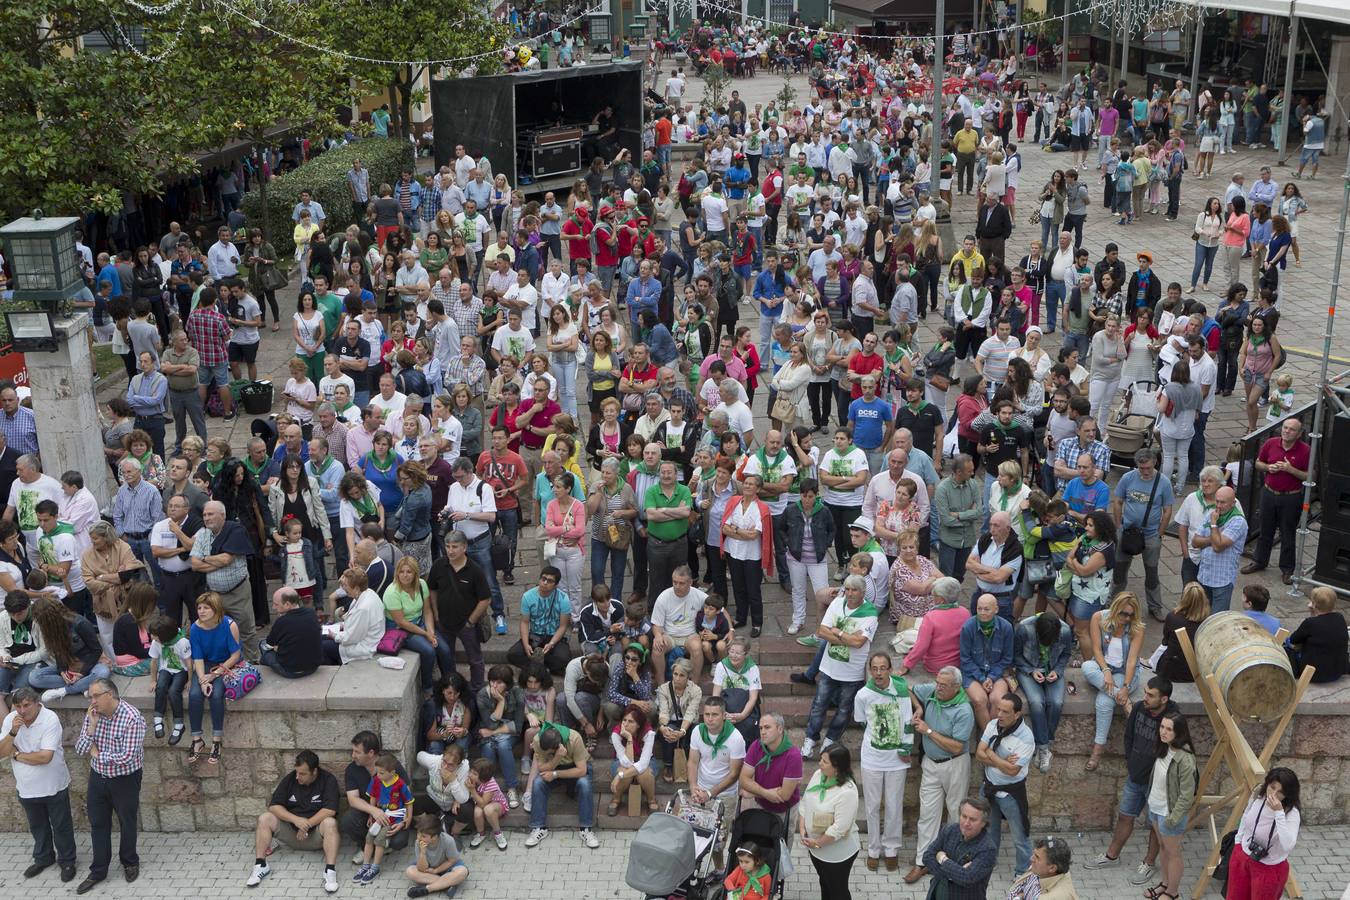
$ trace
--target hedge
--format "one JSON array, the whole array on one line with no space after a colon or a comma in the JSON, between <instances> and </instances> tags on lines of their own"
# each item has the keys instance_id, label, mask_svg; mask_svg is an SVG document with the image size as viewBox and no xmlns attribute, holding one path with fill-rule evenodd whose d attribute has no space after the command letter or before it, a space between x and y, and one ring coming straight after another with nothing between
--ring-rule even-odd
<instances>
[{"instance_id":1,"label":"hedge","mask_svg":"<svg viewBox=\"0 0 1350 900\"><path fill-rule=\"evenodd\" d=\"M309 190L313 199L322 205L326 217L325 234L330 236L343 230L353 222L351 197L346 175L358 157L369 173L370 195L373 200L381 183L395 184L404 168L416 168L411 142L394 139L368 138L327 151L268 183L266 219L271 242L280 254L288 254L294 250L292 212L302 190ZM241 207L250 226L263 222L263 204L261 196L256 189L246 194Z\"/></svg>"}]
</instances>

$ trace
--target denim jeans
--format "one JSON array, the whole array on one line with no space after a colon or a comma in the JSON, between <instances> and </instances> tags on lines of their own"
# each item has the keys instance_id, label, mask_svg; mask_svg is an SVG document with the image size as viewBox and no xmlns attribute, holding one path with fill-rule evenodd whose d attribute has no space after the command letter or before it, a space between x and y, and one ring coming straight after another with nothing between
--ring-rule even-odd
<instances>
[{"instance_id":1,"label":"denim jeans","mask_svg":"<svg viewBox=\"0 0 1350 900\"><path fill-rule=\"evenodd\" d=\"M82 695L96 679L110 677L111 673L109 667L101 663L96 663L88 674L71 684L67 684L62 676L62 671L59 667L41 664L29 675L29 685L40 691L52 689L64 689L66 696Z\"/></svg>"},{"instance_id":2,"label":"denim jeans","mask_svg":"<svg viewBox=\"0 0 1350 900\"><path fill-rule=\"evenodd\" d=\"M1256 112L1244 112L1245 136L1245 142L1249 144L1253 144L1257 142L1259 138L1261 130L1261 118Z\"/></svg>"},{"instance_id":3,"label":"denim jeans","mask_svg":"<svg viewBox=\"0 0 1350 900\"><path fill-rule=\"evenodd\" d=\"M205 704L209 702L213 733L213 738L219 740L223 734L226 701L223 682L217 680L213 682L210 696L206 697L197 678L193 676L189 688L189 713L190 731L193 738L198 738L202 735L203 709Z\"/></svg>"},{"instance_id":4,"label":"denim jeans","mask_svg":"<svg viewBox=\"0 0 1350 900\"><path fill-rule=\"evenodd\" d=\"M510 546L509 562L512 567L515 565L518 545L520 516L520 506L498 510L495 531L499 531L504 534L508 541Z\"/></svg>"},{"instance_id":5,"label":"denim jeans","mask_svg":"<svg viewBox=\"0 0 1350 900\"><path fill-rule=\"evenodd\" d=\"M483 739L479 743L480 754L485 758L494 761L500 782L508 790L517 788L519 781L519 775L517 763L513 750L516 738L516 734L496 734Z\"/></svg>"},{"instance_id":6,"label":"denim jeans","mask_svg":"<svg viewBox=\"0 0 1350 900\"><path fill-rule=\"evenodd\" d=\"M1096 660L1084 660L1082 667L1083 676L1095 690L1096 694L1094 699L1095 721L1094 743L1100 746L1106 744L1112 719L1118 704L1115 697L1104 690L1104 672ZM1131 696L1142 695L1139 674L1141 667L1137 665L1129 684L1129 692ZM1123 676L1123 671L1112 671L1113 688L1119 690Z\"/></svg>"},{"instance_id":7,"label":"denim jeans","mask_svg":"<svg viewBox=\"0 0 1350 900\"><path fill-rule=\"evenodd\" d=\"M627 560L627 550L618 550L608 547L602 541L591 539L591 576L592 584L608 584L611 597L619 598L623 596L622 592ZM607 582L605 576L607 564L610 576Z\"/></svg>"},{"instance_id":8,"label":"denim jeans","mask_svg":"<svg viewBox=\"0 0 1350 900\"><path fill-rule=\"evenodd\" d=\"M574 359L572 362L555 362L550 368L556 379L559 401L563 411L575 419L577 415L577 363Z\"/></svg>"},{"instance_id":9,"label":"denim jeans","mask_svg":"<svg viewBox=\"0 0 1350 900\"><path fill-rule=\"evenodd\" d=\"M157 670L154 705L154 715L162 717L167 706L171 707L175 723L181 723L183 719L183 692L188 679L188 671L173 673L162 667Z\"/></svg>"},{"instance_id":10,"label":"denim jeans","mask_svg":"<svg viewBox=\"0 0 1350 900\"><path fill-rule=\"evenodd\" d=\"M1029 676L1019 676L1018 683L1026 697L1035 742L1038 747L1048 746L1053 740L1061 718L1067 682L1061 677L1053 682L1037 682Z\"/></svg>"},{"instance_id":11,"label":"denim jeans","mask_svg":"<svg viewBox=\"0 0 1350 900\"><path fill-rule=\"evenodd\" d=\"M1081 358L1086 359L1090 351L1090 339L1088 335L1084 333L1073 333L1066 330L1063 342L1063 347L1077 349Z\"/></svg>"},{"instance_id":12,"label":"denim jeans","mask_svg":"<svg viewBox=\"0 0 1350 900\"><path fill-rule=\"evenodd\" d=\"M156 592L162 589L162 576L157 562L153 556L148 538L134 538L123 536L125 541L136 558L145 564L150 572Z\"/></svg>"},{"instance_id":13,"label":"denim jeans","mask_svg":"<svg viewBox=\"0 0 1350 900\"><path fill-rule=\"evenodd\" d=\"M33 860L35 864L46 866L56 861L63 867L74 867L76 863L76 849L69 798L69 787L45 797L20 798L30 833L33 839Z\"/></svg>"},{"instance_id":14,"label":"denim jeans","mask_svg":"<svg viewBox=\"0 0 1350 900\"><path fill-rule=\"evenodd\" d=\"M944 543L939 547L939 570L945 575L951 576L959 581L963 580L966 570L966 565L972 548L952 546Z\"/></svg>"},{"instance_id":15,"label":"denim jeans","mask_svg":"<svg viewBox=\"0 0 1350 900\"><path fill-rule=\"evenodd\" d=\"M1234 585L1230 584L1222 586L1214 587L1203 585L1204 590L1210 601L1211 614L1230 610Z\"/></svg>"},{"instance_id":16,"label":"denim jeans","mask_svg":"<svg viewBox=\"0 0 1350 900\"><path fill-rule=\"evenodd\" d=\"M1162 448L1162 462L1160 471L1163 477L1172 481L1175 486L1175 491L1179 496L1184 490L1187 476L1189 472L1188 448L1191 438L1174 438L1162 436L1161 440ZM1175 479L1171 478L1174 463L1177 470Z\"/></svg>"},{"instance_id":17,"label":"denim jeans","mask_svg":"<svg viewBox=\"0 0 1350 900\"><path fill-rule=\"evenodd\" d=\"M1023 872L1029 867L1031 854L1031 841L1021 812L1014 797L1006 793L1002 796L996 795L992 803L989 828L996 847L1001 843L1001 821L1007 819L1015 847L1016 855L1014 872Z\"/></svg>"},{"instance_id":18,"label":"denim jeans","mask_svg":"<svg viewBox=\"0 0 1350 900\"><path fill-rule=\"evenodd\" d=\"M1170 178L1165 182L1167 193L1167 216L1174 219L1178 216L1181 194L1182 180L1179 176L1175 178Z\"/></svg>"},{"instance_id":19,"label":"denim jeans","mask_svg":"<svg viewBox=\"0 0 1350 900\"><path fill-rule=\"evenodd\" d=\"M1190 442L1188 453L1190 471L1197 473L1204 467L1206 450L1205 433L1207 423L1211 412L1198 412L1195 420L1194 433ZM1216 386L1213 390L1218 390Z\"/></svg>"},{"instance_id":20,"label":"denim jeans","mask_svg":"<svg viewBox=\"0 0 1350 900\"><path fill-rule=\"evenodd\" d=\"M816 691L810 708L806 730L806 736L813 740L819 738L822 725L828 708L832 706L836 709L825 734L829 740L837 741L849 723L853 720L854 698L857 692L863 685L862 681L851 682L837 681L821 671L816 677Z\"/></svg>"},{"instance_id":21,"label":"denim jeans","mask_svg":"<svg viewBox=\"0 0 1350 900\"><path fill-rule=\"evenodd\" d=\"M485 532L481 537L469 541L467 552L483 572L487 579L489 585L491 597L491 608L494 616L504 615L505 611L504 599L492 564L491 553L491 534Z\"/></svg>"},{"instance_id":22,"label":"denim jeans","mask_svg":"<svg viewBox=\"0 0 1350 900\"><path fill-rule=\"evenodd\" d=\"M430 641L424 636L410 633L404 644L405 649L417 653L420 659L420 672L422 690L430 690L434 684L435 667L439 664L443 673L453 672L454 659L449 642L442 633L437 632L437 644L434 648Z\"/></svg>"},{"instance_id":23,"label":"denim jeans","mask_svg":"<svg viewBox=\"0 0 1350 900\"><path fill-rule=\"evenodd\" d=\"M1064 284L1053 280L1047 280L1044 294L1045 314L1046 318L1045 329L1047 333L1055 331L1058 313L1065 299L1066 291Z\"/></svg>"},{"instance_id":24,"label":"denim jeans","mask_svg":"<svg viewBox=\"0 0 1350 900\"><path fill-rule=\"evenodd\" d=\"M1217 254L1218 245L1207 247L1197 241L1194 246L1194 263L1191 278L1191 287L1195 288L1199 284L1208 284L1212 275L1215 258Z\"/></svg>"},{"instance_id":25,"label":"denim jeans","mask_svg":"<svg viewBox=\"0 0 1350 900\"><path fill-rule=\"evenodd\" d=\"M7 668L0 669L0 695L7 695L22 687L29 686L29 680L32 673L36 668L38 664L34 663L21 666L13 669Z\"/></svg>"},{"instance_id":26,"label":"denim jeans","mask_svg":"<svg viewBox=\"0 0 1350 900\"><path fill-rule=\"evenodd\" d=\"M759 349L760 359L764 361L770 360L770 346L773 339L773 329L778 323L778 315L766 315L761 312L759 323ZM781 311L782 306L778 306L774 311Z\"/></svg>"},{"instance_id":27,"label":"denim jeans","mask_svg":"<svg viewBox=\"0 0 1350 900\"><path fill-rule=\"evenodd\" d=\"M567 789L573 780L576 786L568 792L575 792L578 805L578 820L581 828L588 829L593 827L595 815L592 788L593 763L587 761L585 774L578 779L561 779L551 782L541 777L535 779L531 793L530 824L532 828L545 828L547 824L548 804L551 791L555 786Z\"/></svg>"}]
</instances>

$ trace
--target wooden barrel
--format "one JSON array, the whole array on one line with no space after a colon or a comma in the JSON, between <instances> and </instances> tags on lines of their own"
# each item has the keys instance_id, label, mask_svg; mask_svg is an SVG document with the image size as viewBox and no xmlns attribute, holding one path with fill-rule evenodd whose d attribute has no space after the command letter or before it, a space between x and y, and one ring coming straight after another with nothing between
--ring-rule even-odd
<instances>
[{"instance_id":1,"label":"wooden barrel","mask_svg":"<svg viewBox=\"0 0 1350 900\"><path fill-rule=\"evenodd\" d=\"M1287 654L1260 623L1240 612L1224 611L1209 616L1200 626L1196 634L1195 649L1200 671L1196 673L1197 679L1213 674L1231 712L1237 719L1264 722L1276 722L1294 700L1295 681Z\"/></svg>"}]
</instances>

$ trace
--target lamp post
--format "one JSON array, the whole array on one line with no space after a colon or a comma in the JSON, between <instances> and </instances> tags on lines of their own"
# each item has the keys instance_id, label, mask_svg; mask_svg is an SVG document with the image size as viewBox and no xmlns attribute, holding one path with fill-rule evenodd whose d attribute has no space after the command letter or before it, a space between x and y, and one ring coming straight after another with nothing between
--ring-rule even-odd
<instances>
[{"instance_id":1,"label":"lamp post","mask_svg":"<svg viewBox=\"0 0 1350 900\"><path fill-rule=\"evenodd\" d=\"M34 413L37 422L39 451L45 473L58 477L64 472L77 469L84 477L86 485L103 506L111 499L108 468L97 429L99 421L93 381L88 314L70 312L68 303L84 286L79 256L75 246L75 230L79 220L72 217L46 217L39 209L0 228L0 234L13 268L13 300L38 303L40 310L5 311L15 351L25 352Z\"/></svg>"}]
</instances>

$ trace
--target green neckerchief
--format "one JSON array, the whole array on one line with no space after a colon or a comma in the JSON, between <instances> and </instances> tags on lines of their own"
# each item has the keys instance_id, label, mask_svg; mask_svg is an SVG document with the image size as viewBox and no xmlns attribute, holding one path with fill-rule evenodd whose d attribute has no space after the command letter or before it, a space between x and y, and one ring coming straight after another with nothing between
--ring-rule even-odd
<instances>
[{"instance_id":1,"label":"green neckerchief","mask_svg":"<svg viewBox=\"0 0 1350 900\"><path fill-rule=\"evenodd\" d=\"M932 609L939 610L954 609L960 605L958 601L951 601L953 602L936 605Z\"/></svg>"},{"instance_id":2,"label":"green neckerchief","mask_svg":"<svg viewBox=\"0 0 1350 900\"><path fill-rule=\"evenodd\" d=\"M246 456L241 460L246 469L258 480L261 471L266 468L270 461L270 457L264 457L263 463L255 465L252 461L250 457Z\"/></svg>"},{"instance_id":3,"label":"green neckerchief","mask_svg":"<svg viewBox=\"0 0 1350 900\"><path fill-rule=\"evenodd\" d=\"M991 619L988 623L977 621L979 629L986 638L992 638L996 625L995 621Z\"/></svg>"},{"instance_id":4,"label":"green neckerchief","mask_svg":"<svg viewBox=\"0 0 1350 900\"><path fill-rule=\"evenodd\" d=\"M1194 492L1194 497L1202 508L1202 512L1207 512L1216 505L1212 502L1207 502L1204 498L1202 490L1198 489Z\"/></svg>"},{"instance_id":5,"label":"green neckerchief","mask_svg":"<svg viewBox=\"0 0 1350 900\"><path fill-rule=\"evenodd\" d=\"M785 732L777 747L772 749L764 745L761 740L760 744L763 755L759 761L754 765L757 770L761 765L765 766L766 772L774 759L784 754L787 750L791 749L791 744Z\"/></svg>"},{"instance_id":6,"label":"green neckerchief","mask_svg":"<svg viewBox=\"0 0 1350 900\"><path fill-rule=\"evenodd\" d=\"M58 561L55 556L53 544L53 538L59 535L75 535L74 527L65 521L59 521L50 533L44 532L40 534L38 544L40 556L44 564L54 564ZM63 579L59 576L48 574L48 584L61 584Z\"/></svg>"},{"instance_id":7,"label":"green neckerchief","mask_svg":"<svg viewBox=\"0 0 1350 900\"><path fill-rule=\"evenodd\" d=\"M1263 334L1259 335L1253 333L1249 335L1249 341L1252 346L1259 346L1267 340L1266 336Z\"/></svg>"},{"instance_id":8,"label":"green neckerchief","mask_svg":"<svg viewBox=\"0 0 1350 900\"><path fill-rule=\"evenodd\" d=\"M212 478L216 477L222 468L224 460L223 459L218 461L212 462L208 460L205 463L206 470Z\"/></svg>"},{"instance_id":9,"label":"green neckerchief","mask_svg":"<svg viewBox=\"0 0 1350 900\"><path fill-rule=\"evenodd\" d=\"M798 508L802 512L803 518L809 521L814 515L822 509L824 505L821 498L817 495L813 508L809 511L805 510L799 497L797 504Z\"/></svg>"},{"instance_id":10,"label":"green neckerchief","mask_svg":"<svg viewBox=\"0 0 1350 900\"><path fill-rule=\"evenodd\" d=\"M1000 484L999 493L999 509L1005 512L1008 508L1008 504L1015 494L1009 494Z\"/></svg>"},{"instance_id":11,"label":"green neckerchief","mask_svg":"<svg viewBox=\"0 0 1350 900\"><path fill-rule=\"evenodd\" d=\"M736 729L729 720L724 720L722 728L714 741L710 736L706 723L701 723L699 727L701 740L711 748L711 753L714 759Z\"/></svg>"},{"instance_id":12,"label":"green neckerchief","mask_svg":"<svg viewBox=\"0 0 1350 900\"><path fill-rule=\"evenodd\" d=\"M151 461L153 454L153 448L150 448L143 456L135 458L141 465L143 472L150 468Z\"/></svg>"},{"instance_id":13,"label":"green neckerchief","mask_svg":"<svg viewBox=\"0 0 1350 900\"><path fill-rule=\"evenodd\" d=\"M754 452L759 461L761 478L766 481L771 480L776 481L780 478L779 469L787 455L787 451L781 448L771 464L769 462L765 451L763 447Z\"/></svg>"},{"instance_id":14,"label":"green neckerchief","mask_svg":"<svg viewBox=\"0 0 1350 900\"><path fill-rule=\"evenodd\" d=\"M1219 516L1215 528L1220 529L1231 519L1235 516L1241 517L1242 513L1236 503L1229 511Z\"/></svg>"},{"instance_id":15,"label":"green neckerchief","mask_svg":"<svg viewBox=\"0 0 1350 900\"><path fill-rule=\"evenodd\" d=\"M730 671L743 676L755 663L752 657L746 653L741 665L737 667L732 664L729 657L725 658L723 661L724 666Z\"/></svg>"},{"instance_id":16,"label":"green neckerchief","mask_svg":"<svg viewBox=\"0 0 1350 900\"><path fill-rule=\"evenodd\" d=\"M883 354L886 362L897 367L904 357L904 352L901 348L897 347L893 357L890 353Z\"/></svg>"},{"instance_id":17,"label":"green neckerchief","mask_svg":"<svg viewBox=\"0 0 1350 900\"><path fill-rule=\"evenodd\" d=\"M907 695L909 690L906 680L901 676L892 676L890 681L893 686L898 680L900 687L894 690L887 688L883 688L876 683L875 679L868 679L866 686L870 689L878 693L891 698L897 701L903 696Z\"/></svg>"},{"instance_id":18,"label":"green neckerchief","mask_svg":"<svg viewBox=\"0 0 1350 900\"><path fill-rule=\"evenodd\" d=\"M543 721L540 727L539 735L550 729L556 731L560 736L562 740L562 746L566 747L569 743L572 732L570 728L553 722Z\"/></svg>"},{"instance_id":19,"label":"green neckerchief","mask_svg":"<svg viewBox=\"0 0 1350 900\"><path fill-rule=\"evenodd\" d=\"M752 887L758 894L763 884L762 879L771 875L771 870L767 863L761 865L757 870L749 875L746 885L740 888L734 889L727 895L731 900L743 900Z\"/></svg>"},{"instance_id":20,"label":"green neckerchief","mask_svg":"<svg viewBox=\"0 0 1350 900\"><path fill-rule=\"evenodd\" d=\"M956 694L950 699L945 701L940 699L937 695L935 690L931 698L940 708L949 708L962 703L969 703L968 698L963 688L958 688Z\"/></svg>"},{"instance_id":21,"label":"green neckerchief","mask_svg":"<svg viewBox=\"0 0 1350 900\"><path fill-rule=\"evenodd\" d=\"M915 403L908 403L904 406L914 414L917 415L929 404L922 397Z\"/></svg>"},{"instance_id":22,"label":"green neckerchief","mask_svg":"<svg viewBox=\"0 0 1350 900\"><path fill-rule=\"evenodd\" d=\"M882 550L881 546L877 538L871 537L867 543L856 552L860 553L881 552Z\"/></svg>"},{"instance_id":23,"label":"green neckerchief","mask_svg":"<svg viewBox=\"0 0 1350 900\"><path fill-rule=\"evenodd\" d=\"M177 669L183 669L184 667L175 650L176 644L187 636L185 631L180 627L179 631L171 641L167 644L162 645L162 659L166 667L171 666Z\"/></svg>"},{"instance_id":24,"label":"green neckerchief","mask_svg":"<svg viewBox=\"0 0 1350 900\"><path fill-rule=\"evenodd\" d=\"M382 474L387 473L391 470L397 458L396 454L391 451L387 454L386 460L383 465L373 449L367 454L367 458L374 468Z\"/></svg>"},{"instance_id":25,"label":"green neckerchief","mask_svg":"<svg viewBox=\"0 0 1350 900\"><path fill-rule=\"evenodd\" d=\"M312 458L310 461L311 466L313 466L316 476L322 476L334 463L332 456L327 456L323 464L319 466L314 466Z\"/></svg>"},{"instance_id":26,"label":"green neckerchief","mask_svg":"<svg viewBox=\"0 0 1350 900\"><path fill-rule=\"evenodd\" d=\"M348 500L358 514L358 518L363 518L376 512L376 504L374 499L368 491L361 500Z\"/></svg>"},{"instance_id":27,"label":"green neckerchief","mask_svg":"<svg viewBox=\"0 0 1350 900\"><path fill-rule=\"evenodd\" d=\"M354 402L349 401L346 405L342 406L337 409L337 413L339 414L339 418L343 417L342 415L346 410L355 406Z\"/></svg>"},{"instance_id":28,"label":"green neckerchief","mask_svg":"<svg viewBox=\"0 0 1350 900\"><path fill-rule=\"evenodd\" d=\"M823 803L827 789L837 786L841 783L834 777L823 777L819 782L807 788L806 793L814 791L818 791L820 795L819 802Z\"/></svg>"},{"instance_id":29,"label":"green neckerchief","mask_svg":"<svg viewBox=\"0 0 1350 900\"><path fill-rule=\"evenodd\" d=\"M633 470L645 475L657 475L659 472L659 467L655 468L648 467L645 461L636 464L633 468Z\"/></svg>"}]
</instances>

